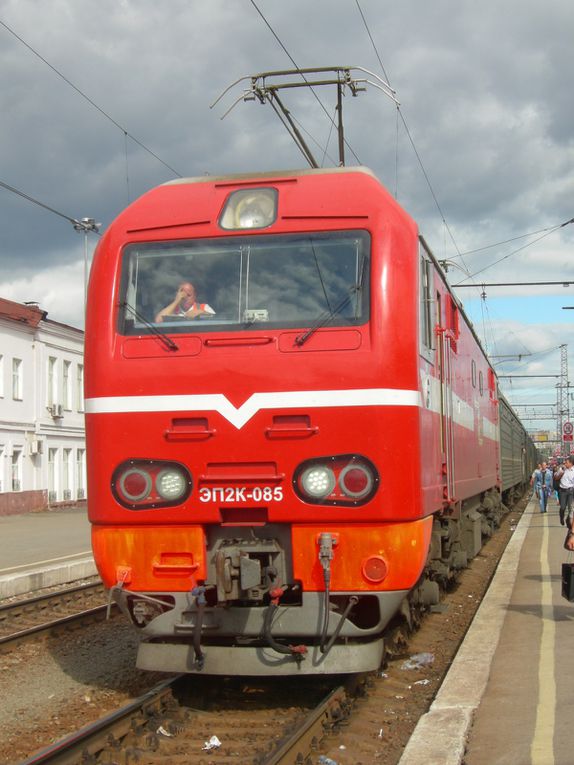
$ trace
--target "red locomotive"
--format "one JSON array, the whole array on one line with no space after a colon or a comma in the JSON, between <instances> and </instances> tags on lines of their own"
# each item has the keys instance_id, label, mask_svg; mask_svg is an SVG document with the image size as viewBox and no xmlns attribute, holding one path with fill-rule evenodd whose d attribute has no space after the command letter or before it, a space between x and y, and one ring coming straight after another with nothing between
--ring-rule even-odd
<instances>
[{"instance_id":1,"label":"red locomotive","mask_svg":"<svg viewBox=\"0 0 574 765\"><path fill-rule=\"evenodd\" d=\"M216 674L270 674L354 672L378 668L383 650L382 632L397 610L409 615L412 602L433 602L438 584L467 563L503 512L502 500L525 485L534 455L522 426L498 394L496 378L472 330L413 221L367 169L336 169L177 180L146 193L115 220L97 247L90 278L86 333L86 422L89 453L89 509L95 558L104 583L142 634L137 666L148 669Z\"/></svg>"}]
</instances>

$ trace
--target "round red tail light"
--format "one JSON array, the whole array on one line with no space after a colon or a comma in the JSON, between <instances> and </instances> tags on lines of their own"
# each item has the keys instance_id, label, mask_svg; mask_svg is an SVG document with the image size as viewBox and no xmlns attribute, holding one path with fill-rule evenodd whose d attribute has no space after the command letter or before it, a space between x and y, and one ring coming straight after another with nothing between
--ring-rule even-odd
<instances>
[{"instance_id":1,"label":"round red tail light","mask_svg":"<svg viewBox=\"0 0 574 765\"><path fill-rule=\"evenodd\" d=\"M127 471L121 475L118 483L120 490L127 500L131 502L136 502L144 500L150 493L152 486L152 481L149 473L136 468Z\"/></svg>"},{"instance_id":2,"label":"round red tail light","mask_svg":"<svg viewBox=\"0 0 574 765\"><path fill-rule=\"evenodd\" d=\"M341 489L345 495L354 499L360 499L369 494L373 487L374 479L373 475L367 466L362 464L348 464L341 472L339 478L339 484Z\"/></svg>"}]
</instances>

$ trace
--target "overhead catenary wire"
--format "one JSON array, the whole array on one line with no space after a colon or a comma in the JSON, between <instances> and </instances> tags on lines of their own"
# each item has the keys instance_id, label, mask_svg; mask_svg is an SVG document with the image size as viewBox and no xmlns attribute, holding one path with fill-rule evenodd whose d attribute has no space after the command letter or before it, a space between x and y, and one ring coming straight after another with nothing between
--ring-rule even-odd
<instances>
[{"instance_id":1,"label":"overhead catenary wire","mask_svg":"<svg viewBox=\"0 0 574 765\"><path fill-rule=\"evenodd\" d=\"M7 24L0 19L0 26L2 26L65 82L76 92L128 137L149 154L177 176L181 178L182 175L124 127L119 123L115 119L84 92L19 35Z\"/></svg>"},{"instance_id":2,"label":"overhead catenary wire","mask_svg":"<svg viewBox=\"0 0 574 765\"><path fill-rule=\"evenodd\" d=\"M481 270L471 274L464 259L465 253L461 252L456 242L442 210L418 151L416 147L399 104L397 104L397 113L400 117L406 133L436 206L440 214L444 226L458 254L456 257L460 258L466 269L467 275L463 281L469 280L474 281L474 277L513 254L511 253ZM386 71L362 9L358 0L355 1L368 35L386 80L390 84L390 79ZM494 350L496 350L495 334L492 330L492 319L486 303L486 295L482 290L481 310L484 336L486 348L488 348L486 333L485 310L491 328ZM574 222L574 218L549 231L547 235L558 228ZM532 242L525 246L530 246ZM476 284L472 286L479 287Z\"/></svg>"},{"instance_id":3,"label":"overhead catenary wire","mask_svg":"<svg viewBox=\"0 0 574 765\"><path fill-rule=\"evenodd\" d=\"M482 270L475 273L471 274L465 261L464 256L470 253L462 253L458 247L451 230L447 222L421 158L412 138L402 111L397 103L397 113L400 118L426 181L436 206L441 216L444 227L448 234L458 254L454 257L460 258L466 269L467 275L463 281L469 280L474 282L474 277L483 271ZM486 295L482 289L481 314L484 340L486 349L488 352L488 344L486 327L487 321L490 327L493 349L497 352L496 345L495 334L492 328L493 324L489 308L486 302ZM386 80L390 85L390 80L384 66L378 51L364 15L360 6L359 0L356 0L356 4L376 54L378 60ZM574 219L561 224L561 227L573 222ZM397 178L396 182L398 185L398 170L395 170ZM485 267L485 270L495 264ZM472 286L478 287L478 285L474 284ZM539 233L543 232L534 232L534 234ZM551 230L556 230L557 227ZM512 385L512 378L510 382Z\"/></svg>"},{"instance_id":4,"label":"overhead catenary wire","mask_svg":"<svg viewBox=\"0 0 574 765\"><path fill-rule=\"evenodd\" d=\"M462 281L466 281L466 279L473 278L494 266L502 262L515 254L540 241L555 231L568 225L574 223L574 218L565 222L545 231L541 236L526 244L516 249L486 266L471 274Z\"/></svg>"},{"instance_id":5,"label":"overhead catenary wire","mask_svg":"<svg viewBox=\"0 0 574 765\"><path fill-rule=\"evenodd\" d=\"M440 204L423 162L407 124L402 110L397 103L397 114L401 121L422 173L441 218L444 228L457 252L459 257L464 265L469 278L473 278L464 259L464 254L460 250ZM355 0L359 12L378 61L385 78L390 86L390 79L387 73L370 30L365 16L360 5L359 0ZM483 334L486 348L488 348L488 343L486 335L486 326L484 309L482 312ZM489 322L491 322L490 312L487 311L487 317ZM485 301L486 295L482 294L483 304ZM397 125L397 147L398 145L398 123ZM476 283L475 288L480 289L479 285ZM395 165L398 167L398 158ZM494 334L492 332L494 345ZM396 183L398 187L398 177ZM398 176L398 169L396 173Z\"/></svg>"},{"instance_id":6,"label":"overhead catenary wire","mask_svg":"<svg viewBox=\"0 0 574 765\"><path fill-rule=\"evenodd\" d=\"M479 284L481 288L492 287L523 286L555 286L559 285L566 287L574 284L574 278L569 280L551 281L523 282L503 282L483 283ZM461 283L452 285L453 288L473 288L479 285L475 284L463 284Z\"/></svg>"},{"instance_id":7,"label":"overhead catenary wire","mask_svg":"<svg viewBox=\"0 0 574 765\"><path fill-rule=\"evenodd\" d=\"M534 231L525 233L511 238L486 245L470 250L464 251L461 255L471 255L501 245L510 243L514 241L545 232L550 230L550 228L555 229L556 227L547 227ZM462 256L454 255L450 258L455 259ZM565 224L560 224L561 226Z\"/></svg>"},{"instance_id":8,"label":"overhead catenary wire","mask_svg":"<svg viewBox=\"0 0 574 765\"><path fill-rule=\"evenodd\" d=\"M91 231L96 234L100 235L98 231L92 228L87 229L81 220L74 218L35 198L16 188L0 180L0 187L1 187L50 212L66 220L76 226L80 226L81 230Z\"/></svg>"},{"instance_id":9,"label":"overhead catenary wire","mask_svg":"<svg viewBox=\"0 0 574 765\"><path fill-rule=\"evenodd\" d=\"M467 268L463 255L460 250L449 225L439 202L430 179L406 122L403 112L399 104L397 104L397 111L420 168L435 204L440 214L442 222L458 254L464 264ZM390 81L365 16L360 5L359 0L355 0L360 15L380 66L386 80L390 86Z\"/></svg>"},{"instance_id":10,"label":"overhead catenary wire","mask_svg":"<svg viewBox=\"0 0 574 765\"><path fill-rule=\"evenodd\" d=\"M397 111L422 173L441 218L445 230L448 234L468 274L467 278L472 278L467 265L455 239L451 229L446 220L445 216L434 189L411 134L402 111L399 104L397 104ZM483 291L481 305L481 314L485 347L488 353L488 343L486 327L486 320L491 325L492 345L496 351L496 343L492 326L492 320L486 302L486 296ZM390 84L390 79L387 73L370 30L365 16L360 5L359 0L355 0L357 7L374 50L376 56L386 81ZM397 126L397 146L398 144L398 124ZM476 289L480 289L480 285L475 284ZM395 163L398 167L398 158Z\"/></svg>"},{"instance_id":11,"label":"overhead catenary wire","mask_svg":"<svg viewBox=\"0 0 574 765\"><path fill-rule=\"evenodd\" d=\"M445 230L450 238L465 268L468 278L472 278L467 265L455 239L452 231L447 221L434 189L410 131L400 105L396 103L397 112L423 175L440 216ZM355 0L357 7L375 54L387 83L391 85L390 80L383 63L367 21L360 4L359 0ZM486 295L482 291L481 311L485 349L488 353L488 341L486 327L486 318L491 326L492 344L496 351L496 344L492 327L492 320L486 304ZM398 155L395 161L396 169L396 176L398 176ZM397 155L398 153L398 117L397 119ZM398 177L396 177L396 185L398 188ZM480 289L480 285L476 284L475 288Z\"/></svg>"}]
</instances>

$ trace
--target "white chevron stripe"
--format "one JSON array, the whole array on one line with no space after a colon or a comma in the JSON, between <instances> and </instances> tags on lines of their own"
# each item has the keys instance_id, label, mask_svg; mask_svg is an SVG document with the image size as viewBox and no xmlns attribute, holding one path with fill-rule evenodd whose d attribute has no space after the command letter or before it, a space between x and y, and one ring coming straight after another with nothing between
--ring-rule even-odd
<instances>
[{"instance_id":1,"label":"white chevron stripe","mask_svg":"<svg viewBox=\"0 0 574 765\"><path fill-rule=\"evenodd\" d=\"M145 412L217 411L239 430L261 409L281 409L366 406L400 406L419 407L421 404L419 392L415 390L385 389L369 389L293 391L255 393L238 408L232 405L224 394L205 394L146 396L119 396L90 398L85 401L86 414L126 413Z\"/></svg>"}]
</instances>

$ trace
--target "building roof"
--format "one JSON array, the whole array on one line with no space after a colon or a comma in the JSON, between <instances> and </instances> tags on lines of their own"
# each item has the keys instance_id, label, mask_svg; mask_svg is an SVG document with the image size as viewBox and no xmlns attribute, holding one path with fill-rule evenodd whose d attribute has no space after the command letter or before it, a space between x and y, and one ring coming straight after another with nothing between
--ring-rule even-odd
<instances>
[{"instance_id":1,"label":"building roof","mask_svg":"<svg viewBox=\"0 0 574 765\"><path fill-rule=\"evenodd\" d=\"M40 322L47 317L47 312L40 309L37 305L33 304L27 305L0 298L0 319L6 319L26 324L32 327L37 327Z\"/></svg>"}]
</instances>

